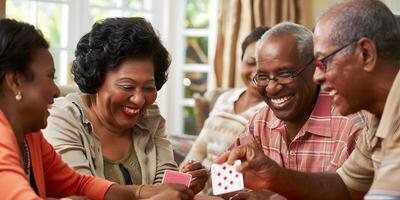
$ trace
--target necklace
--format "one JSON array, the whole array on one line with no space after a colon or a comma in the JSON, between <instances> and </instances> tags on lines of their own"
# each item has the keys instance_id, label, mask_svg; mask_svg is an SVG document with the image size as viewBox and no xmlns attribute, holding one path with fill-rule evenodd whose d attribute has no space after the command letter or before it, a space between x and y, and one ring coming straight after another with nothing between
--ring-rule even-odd
<instances>
[{"instance_id":1,"label":"necklace","mask_svg":"<svg viewBox=\"0 0 400 200\"><path fill-rule=\"evenodd\" d=\"M29 179L30 176L30 172L31 162L29 150L28 146L26 142L27 141L24 141L24 145L23 158L24 169L26 174L27 174Z\"/></svg>"}]
</instances>

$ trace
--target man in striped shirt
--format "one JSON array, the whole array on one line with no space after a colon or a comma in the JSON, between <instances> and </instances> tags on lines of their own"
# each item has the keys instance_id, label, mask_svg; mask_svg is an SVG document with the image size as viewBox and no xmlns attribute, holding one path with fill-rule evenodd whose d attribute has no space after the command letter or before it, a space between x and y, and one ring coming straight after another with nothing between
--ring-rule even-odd
<instances>
[{"instance_id":1,"label":"man in striped shirt","mask_svg":"<svg viewBox=\"0 0 400 200\"><path fill-rule=\"evenodd\" d=\"M343 114L349 114L364 109L375 115L368 119L366 126L359 138L355 149L348 159L336 173L304 173L287 169L280 167L260 151L250 146L242 146L224 154L214 162L220 163L226 161L230 164L236 159L241 159L243 163L238 170L245 173L245 177L252 177L244 181L245 185L253 189L268 189L281 194L291 199L352 199L357 200L361 199L370 200L382 199L389 200L400 199L400 100L399 96L400 86L400 28L392 12L380 0L348 0L337 3L322 14L317 23L314 33L314 54L316 58L315 63L318 68L314 75L315 82L322 83L330 93L337 108Z\"/></svg>"},{"instance_id":2,"label":"man in striped shirt","mask_svg":"<svg viewBox=\"0 0 400 200\"><path fill-rule=\"evenodd\" d=\"M316 66L312 65L313 53L312 32L303 26L287 22L284 22L273 27L263 35L257 43L257 72L253 81L258 86L258 91L268 105L254 116L249 122L248 135L244 137L251 141L255 141L265 154L282 167L305 172L335 172L349 156L355 147L356 141L365 124L365 118L362 112L343 117L332 103L329 94L320 90L320 86L313 82L313 74ZM255 195L257 199L268 195L261 192L250 192L254 194L239 194L235 196Z\"/></svg>"}]
</instances>

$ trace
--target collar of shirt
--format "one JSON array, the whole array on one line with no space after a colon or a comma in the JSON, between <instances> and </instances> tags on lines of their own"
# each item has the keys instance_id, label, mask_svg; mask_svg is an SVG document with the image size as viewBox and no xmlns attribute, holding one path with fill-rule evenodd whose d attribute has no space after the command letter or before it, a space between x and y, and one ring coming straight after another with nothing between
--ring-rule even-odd
<instances>
[{"instance_id":1,"label":"collar of shirt","mask_svg":"<svg viewBox=\"0 0 400 200\"><path fill-rule=\"evenodd\" d=\"M378 121L379 126L377 127L376 134L377 137L384 138L388 137L388 136L397 132L400 126L400 117L399 113L400 107L399 92L398 92L400 88L400 72L398 72L389 92L388 96L387 96L383 112L379 123ZM375 121L376 120L380 120L376 117Z\"/></svg>"},{"instance_id":2,"label":"collar of shirt","mask_svg":"<svg viewBox=\"0 0 400 200\"><path fill-rule=\"evenodd\" d=\"M331 121L331 111L332 107L331 98L326 92L320 92L314 108L309 118L303 126L299 132L298 137L302 136L307 132L317 135L325 137L333 137L330 129ZM270 110L271 114L271 117L268 124L269 128L274 129L280 129L285 126L285 122L279 119L273 114L272 110Z\"/></svg>"},{"instance_id":3,"label":"collar of shirt","mask_svg":"<svg viewBox=\"0 0 400 200\"><path fill-rule=\"evenodd\" d=\"M91 134L93 132L93 128L91 123L87 117L85 112L84 111L82 99L78 93L73 93L75 94L71 94L67 95L67 98L71 100L73 104L75 104L79 110L81 115L81 119L82 123L90 130L88 132ZM148 125L148 121L146 117L147 113L147 110L144 111L144 112L139 118L134 127L138 127L144 131L142 132L148 133L149 131Z\"/></svg>"}]
</instances>

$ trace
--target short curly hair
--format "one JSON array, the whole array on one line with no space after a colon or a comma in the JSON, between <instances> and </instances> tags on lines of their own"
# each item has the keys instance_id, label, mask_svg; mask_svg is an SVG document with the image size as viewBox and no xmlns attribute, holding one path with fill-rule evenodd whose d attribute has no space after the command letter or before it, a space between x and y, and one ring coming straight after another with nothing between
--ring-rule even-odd
<instances>
[{"instance_id":1,"label":"short curly hair","mask_svg":"<svg viewBox=\"0 0 400 200\"><path fill-rule=\"evenodd\" d=\"M26 23L17 21L13 19L1 19L0 22L0 81L2 81L6 73L11 71L18 72L22 74L29 80L33 80L34 76L33 72L29 69L29 65L30 65L33 59L33 55L37 49L42 48L49 49L49 43L45 39L43 35L40 30L36 29L33 25Z\"/></svg>"},{"instance_id":2,"label":"short curly hair","mask_svg":"<svg viewBox=\"0 0 400 200\"><path fill-rule=\"evenodd\" d=\"M154 64L154 75L156 87L159 91L167 80L168 73L168 69L171 63L170 55L166 49L162 44L158 36L149 22L143 18L139 17L134 17L130 18L109 18L96 22L93 26L91 31L83 36L78 43L75 53L75 60L73 61L72 72L74 76L74 80L82 92L90 94L96 94L103 83L107 72L119 67L121 63L127 60L144 59L151 59Z\"/></svg>"}]
</instances>

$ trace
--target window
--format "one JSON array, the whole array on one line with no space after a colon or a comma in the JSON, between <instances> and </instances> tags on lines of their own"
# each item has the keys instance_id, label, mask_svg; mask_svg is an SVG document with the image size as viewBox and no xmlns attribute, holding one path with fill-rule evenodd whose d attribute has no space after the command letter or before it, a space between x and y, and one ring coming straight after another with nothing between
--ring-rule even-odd
<instances>
[{"instance_id":1,"label":"window","mask_svg":"<svg viewBox=\"0 0 400 200\"><path fill-rule=\"evenodd\" d=\"M199 130L196 130L195 121L193 95L197 93L202 94L208 89L212 89L213 83L212 67L213 51L215 47L217 0L6 0L6 17L13 18L30 23L41 29L50 44L50 50L54 58L57 75L56 82L61 85L73 83L70 71L71 63L74 58L75 47L81 36L88 32L95 21L102 18L122 16L139 16L144 17L151 22L160 35L161 39L171 54L172 60L169 75L169 80L159 93L157 100L162 114L166 119L167 134L197 134Z\"/></svg>"},{"instance_id":2,"label":"window","mask_svg":"<svg viewBox=\"0 0 400 200\"><path fill-rule=\"evenodd\" d=\"M68 34L60 34L63 33L67 33L67 30L69 6L65 0L43 1L34 1L10 0L6 2L6 17L13 18L33 24L38 28L41 29L46 38L51 44L50 50L53 56L55 65L57 68L57 83L66 82L66 76L62 76L62 74L66 74L67 65L68 43Z\"/></svg>"},{"instance_id":3,"label":"window","mask_svg":"<svg viewBox=\"0 0 400 200\"><path fill-rule=\"evenodd\" d=\"M174 124L175 128L168 131L175 133L181 133L193 135L197 135L201 131L196 129L196 123L194 107L194 102L193 95L198 94L203 95L209 89L213 89L213 74L212 62L215 47L216 19L217 0L185 0L183 4L179 7L181 11L179 16L180 22L178 25L178 40L176 49L180 49L181 51L176 52L173 58L176 59L172 69L172 79L171 83L177 87L171 88L177 91L170 98L174 98L175 95L179 97L175 101L170 113L175 112L171 115L176 117L171 117L179 120ZM166 125L171 124L169 118Z\"/></svg>"},{"instance_id":4,"label":"window","mask_svg":"<svg viewBox=\"0 0 400 200\"><path fill-rule=\"evenodd\" d=\"M141 16L153 23L152 19L154 18L155 13L153 9L153 0L6 0L6 17L12 18L30 23L34 25L41 30L46 38L50 43L50 50L53 56L57 74L56 82L61 85L73 82L70 72L71 63L74 57L74 51L77 43L82 35L89 31L92 25L95 21L109 17L124 16Z\"/></svg>"}]
</instances>

